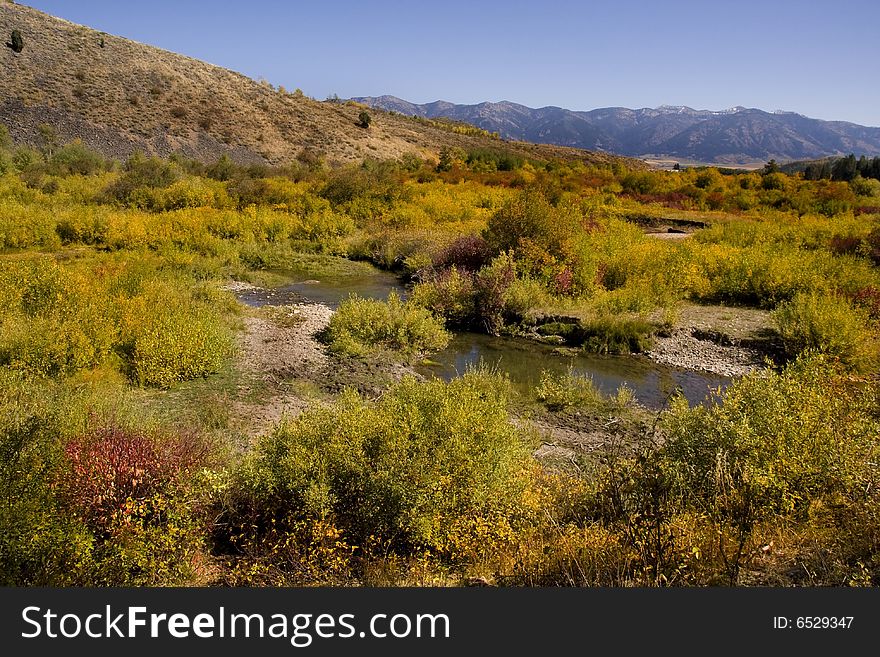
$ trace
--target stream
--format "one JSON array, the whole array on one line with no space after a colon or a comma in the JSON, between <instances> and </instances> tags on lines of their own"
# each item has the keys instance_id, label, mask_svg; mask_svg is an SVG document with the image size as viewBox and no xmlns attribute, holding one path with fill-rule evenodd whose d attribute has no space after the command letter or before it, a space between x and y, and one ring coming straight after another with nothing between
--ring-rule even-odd
<instances>
[{"instance_id":1,"label":"stream","mask_svg":"<svg viewBox=\"0 0 880 657\"><path fill-rule=\"evenodd\" d=\"M691 371L660 365L640 356L610 356L556 349L552 346L521 338L497 337L473 333L460 333L455 335L446 349L432 356L431 361L437 364L421 365L416 368L422 375L433 375L448 381L472 367L487 367L507 375L514 387L523 392L539 384L542 370L564 375L570 369L574 374L590 377L598 389L607 394L613 394L619 386L625 385L632 389L637 400L646 407L656 409L663 408L670 396L679 388L691 405L700 403L731 382L729 378L707 373Z\"/></svg>"},{"instance_id":2,"label":"stream","mask_svg":"<svg viewBox=\"0 0 880 657\"><path fill-rule=\"evenodd\" d=\"M430 361L415 368L423 376L434 376L448 381L475 367L487 367L507 375L514 387L523 392L538 384L543 370L559 374L570 370L576 374L591 377L595 385L604 393L613 394L621 384L630 387L641 404L652 409L661 409L676 390L680 390L691 405L702 403L730 383L730 378L709 373L692 371L661 365L641 356L607 356L564 350L521 338L488 336L483 334L465 332L455 334L447 348L431 356ZM355 274L325 276L318 280L308 278L306 271L286 272L292 282L276 288L258 288L241 291L237 295L242 302L252 306L296 304L309 301L326 305L334 309L351 294L384 301L392 291L405 296L405 289L394 275L375 268Z\"/></svg>"}]
</instances>

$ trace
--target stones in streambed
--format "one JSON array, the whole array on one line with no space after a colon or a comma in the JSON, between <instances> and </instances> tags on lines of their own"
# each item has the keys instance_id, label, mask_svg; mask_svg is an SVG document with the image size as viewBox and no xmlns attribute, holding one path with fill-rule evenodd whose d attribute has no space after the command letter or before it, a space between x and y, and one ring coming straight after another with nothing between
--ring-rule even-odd
<instances>
[{"instance_id":1,"label":"stones in streambed","mask_svg":"<svg viewBox=\"0 0 880 657\"><path fill-rule=\"evenodd\" d=\"M764 368L766 352L743 344L724 334L714 331L707 331L693 327L685 327L672 330L667 335L655 337L653 345L644 355L653 361L661 364L699 371L703 371L730 377L745 375Z\"/></svg>"},{"instance_id":2,"label":"stones in streambed","mask_svg":"<svg viewBox=\"0 0 880 657\"><path fill-rule=\"evenodd\" d=\"M233 292L239 301L251 307L272 306L305 305L313 302L308 298L292 290L279 290L268 288L263 288L239 282L225 287Z\"/></svg>"}]
</instances>

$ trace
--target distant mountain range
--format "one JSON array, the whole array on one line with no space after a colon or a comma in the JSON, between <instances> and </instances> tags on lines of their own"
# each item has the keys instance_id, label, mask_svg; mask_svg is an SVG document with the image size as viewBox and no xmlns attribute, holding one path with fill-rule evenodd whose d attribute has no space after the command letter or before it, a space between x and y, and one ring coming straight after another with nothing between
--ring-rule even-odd
<instances>
[{"instance_id":1,"label":"distant mountain range","mask_svg":"<svg viewBox=\"0 0 880 657\"><path fill-rule=\"evenodd\" d=\"M755 163L775 159L780 161L810 159L849 154L880 156L880 128L867 127L845 122L812 119L793 112L768 112L753 108L737 107L721 111L696 110L688 107L664 106L654 109L605 108L588 111L574 111L552 106L535 109L511 102L485 102L474 105L460 105L442 101L425 104L414 104L393 96L359 97L352 100L380 109L429 118L444 117L469 123L486 130L499 133L502 138L596 150L640 158L668 158L730 165Z\"/></svg>"}]
</instances>

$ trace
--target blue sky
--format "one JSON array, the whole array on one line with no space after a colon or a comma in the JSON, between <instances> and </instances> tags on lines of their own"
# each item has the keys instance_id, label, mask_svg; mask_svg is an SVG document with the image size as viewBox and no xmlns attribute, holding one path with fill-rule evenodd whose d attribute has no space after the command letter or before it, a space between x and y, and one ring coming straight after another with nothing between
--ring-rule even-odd
<instances>
[{"instance_id":1,"label":"blue sky","mask_svg":"<svg viewBox=\"0 0 880 657\"><path fill-rule=\"evenodd\" d=\"M352 2L259 0L241 1L161 0L122 2L115 0L23 0L25 4L72 21L208 61L322 99L334 93L341 97L392 94L417 103L441 99L459 103L508 100L535 107L553 105L582 110L608 106L652 107L664 104L719 110L738 105L795 111L812 117L880 126L880 84L875 53L880 27L880 0L680 1L583 0L432 2L385 0Z\"/></svg>"}]
</instances>

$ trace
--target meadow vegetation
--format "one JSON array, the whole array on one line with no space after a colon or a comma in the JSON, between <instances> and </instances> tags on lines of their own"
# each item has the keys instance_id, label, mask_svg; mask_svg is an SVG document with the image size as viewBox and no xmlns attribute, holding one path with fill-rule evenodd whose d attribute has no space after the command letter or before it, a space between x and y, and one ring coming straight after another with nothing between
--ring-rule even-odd
<instances>
[{"instance_id":1,"label":"meadow vegetation","mask_svg":"<svg viewBox=\"0 0 880 657\"><path fill-rule=\"evenodd\" d=\"M878 323L880 319L880 217L875 186L862 180L812 180L771 170L743 173L704 169L664 172L524 158L497 147L470 152L446 150L437 160L370 161L330 170L316 154L279 168L135 156L125 163L110 162L77 143L58 145L46 129L44 149L17 147L0 133L0 579L2 585L333 584L456 584L473 578L510 585L867 585L880 583ZM184 388L228 377L242 310L223 282L272 280L276 273L333 259L365 260L399 274L411 285L405 300L393 295L385 302L353 297L341 304L325 333L328 350L352 361L384 354L411 361L444 347L452 329L525 335L603 354L644 352L657 332L670 329L680 303L743 305L771 309L788 363L735 381L720 398L692 408L679 398L625 445L612 434L602 449L572 456L573 470L548 467L532 455L540 439L520 411L535 399L548 414L581 411L613 419L634 406L631 390L604 397L586 377L544 374L530 401L519 399L503 376L478 370L447 383L406 378L374 399L349 391L314 402L297 418L285 420L244 453L232 448L225 416L191 422L162 408ZM700 226L688 240L658 240L644 229L662 226Z\"/></svg>"},{"instance_id":2,"label":"meadow vegetation","mask_svg":"<svg viewBox=\"0 0 880 657\"><path fill-rule=\"evenodd\" d=\"M546 371L542 371L539 383L535 388L536 399L552 411L559 411L569 409L584 409L601 412L620 413L634 404L633 390L622 384L613 395L607 396L602 393L588 376L575 374L571 369L564 374L556 374Z\"/></svg>"},{"instance_id":3,"label":"meadow vegetation","mask_svg":"<svg viewBox=\"0 0 880 657\"><path fill-rule=\"evenodd\" d=\"M361 356L381 348L400 353L405 356L414 356L440 350L448 344L449 336L442 323L423 307L403 300L393 291L386 302L353 296L343 301L331 319L326 331L326 338L332 351L352 356Z\"/></svg>"}]
</instances>

